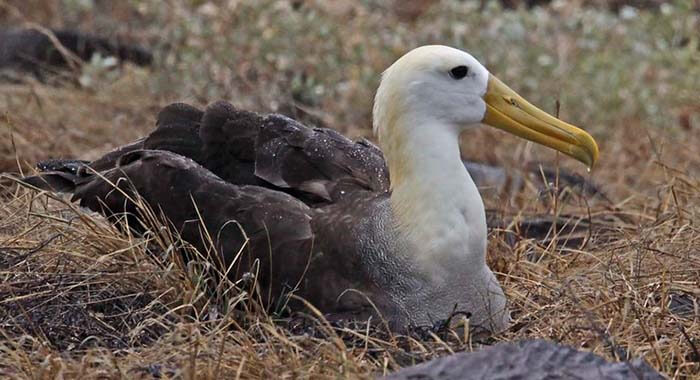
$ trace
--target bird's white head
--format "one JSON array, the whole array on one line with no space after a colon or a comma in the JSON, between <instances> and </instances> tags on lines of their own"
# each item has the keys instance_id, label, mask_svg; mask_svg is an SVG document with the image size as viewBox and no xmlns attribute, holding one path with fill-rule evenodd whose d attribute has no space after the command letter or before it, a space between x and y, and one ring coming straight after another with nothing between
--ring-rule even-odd
<instances>
[{"instance_id":1,"label":"bird's white head","mask_svg":"<svg viewBox=\"0 0 700 380\"><path fill-rule=\"evenodd\" d=\"M420 139L428 133L440 133L456 137L467 127L484 123L560 151L575 158L590 167L598 158L598 148L592 137L584 131L544 112L528 102L503 83L467 52L445 46L431 45L416 48L402 56L383 73L382 80L376 94L373 112L373 127L383 149L393 151L406 145L407 141Z\"/></svg>"},{"instance_id":2,"label":"bird's white head","mask_svg":"<svg viewBox=\"0 0 700 380\"><path fill-rule=\"evenodd\" d=\"M464 127L480 123L483 119L486 111L486 104L483 98L487 91L489 74L488 70L469 54L460 50L444 46L431 45L417 48L401 57L384 72L381 83L377 91L373 111L375 132L381 140L385 139L387 134L411 132L406 130L399 131L389 130L395 128L418 128L438 125L453 129L456 134Z\"/></svg>"}]
</instances>

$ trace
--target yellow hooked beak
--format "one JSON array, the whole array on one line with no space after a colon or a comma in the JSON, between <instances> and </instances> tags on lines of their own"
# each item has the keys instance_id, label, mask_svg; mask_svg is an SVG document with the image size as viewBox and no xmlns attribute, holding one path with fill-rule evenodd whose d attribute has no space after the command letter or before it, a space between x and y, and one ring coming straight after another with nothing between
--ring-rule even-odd
<instances>
[{"instance_id":1,"label":"yellow hooked beak","mask_svg":"<svg viewBox=\"0 0 700 380\"><path fill-rule=\"evenodd\" d=\"M518 136L554 149L570 156L582 162L590 168L594 165L598 158L599 153L597 145L591 135L581 129L560 120L544 112L527 101L493 75L489 75L488 88L484 97L487 107L482 123L501 129Z\"/></svg>"}]
</instances>

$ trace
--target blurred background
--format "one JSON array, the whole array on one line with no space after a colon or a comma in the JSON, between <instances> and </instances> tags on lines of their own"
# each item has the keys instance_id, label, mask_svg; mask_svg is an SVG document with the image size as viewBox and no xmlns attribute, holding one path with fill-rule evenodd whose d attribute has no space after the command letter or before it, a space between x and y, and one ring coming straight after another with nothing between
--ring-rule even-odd
<instances>
[{"instance_id":1,"label":"blurred background","mask_svg":"<svg viewBox=\"0 0 700 380\"><path fill-rule=\"evenodd\" d=\"M105 39L118 47L136 48L143 56L120 57L118 50L86 55L61 69L44 66L46 73L4 82L0 93L1 127L14 129L14 149L5 138L0 145L0 169L16 168L15 149L21 160L31 163L47 155L93 157L108 148L135 139L151 129L158 108L176 100L202 105L224 98L240 107L263 112L281 112L310 124L335 128L352 137L371 135L371 102L382 70L410 48L425 44L446 44L469 51L510 86L543 109L553 113L557 99L561 104L561 117L590 131L601 144L601 168L596 175L616 191L619 185L636 188L650 159L674 162L677 144L688 143L687 135L700 126L699 14L697 1L628 0L532 1L462 1L456 0L378 1L306 0L213 1L3 0L0 4L0 19L6 28L49 28L55 31L73 31ZM497 131L483 129L464 137L465 158L506 165L553 160L554 154ZM677 164L697 169L697 163L682 159ZM485 138L503 143L484 145ZM6 68L13 63L0 59Z\"/></svg>"}]
</instances>

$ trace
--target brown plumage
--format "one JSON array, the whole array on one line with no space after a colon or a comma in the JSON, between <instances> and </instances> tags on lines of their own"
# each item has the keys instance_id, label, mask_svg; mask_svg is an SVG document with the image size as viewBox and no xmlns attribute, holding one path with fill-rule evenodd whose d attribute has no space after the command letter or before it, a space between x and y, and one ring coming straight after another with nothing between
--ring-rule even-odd
<instances>
[{"instance_id":1,"label":"brown plumage","mask_svg":"<svg viewBox=\"0 0 700 380\"><path fill-rule=\"evenodd\" d=\"M382 299L372 294L382 292L359 274L361 245L341 247L334 243L348 240L347 235L372 207L360 207L349 213L348 204L386 199L388 187L388 174L381 151L367 140L352 141L332 130L306 127L284 116L273 114L265 116L235 109L230 103L216 102L203 112L186 104L177 103L166 107L159 113L156 130L146 137L117 149L90 163L73 160L48 160L37 165L45 173L23 180L38 187L55 191L73 193L72 200L115 221L126 215L132 228L142 232L137 206L113 187L114 183L126 194L133 195L134 190L149 204L164 214L186 240L203 253L216 251L220 266L227 269L241 248L246 247L229 276L237 280L259 260L259 282L267 303L276 302L281 294L297 289L296 293L324 310L343 316L349 314L367 316L371 314L371 307L364 297L352 292L336 302L339 295L346 289L358 289L372 299ZM213 248L203 239L198 213L202 215L207 230L217 245Z\"/></svg>"}]
</instances>

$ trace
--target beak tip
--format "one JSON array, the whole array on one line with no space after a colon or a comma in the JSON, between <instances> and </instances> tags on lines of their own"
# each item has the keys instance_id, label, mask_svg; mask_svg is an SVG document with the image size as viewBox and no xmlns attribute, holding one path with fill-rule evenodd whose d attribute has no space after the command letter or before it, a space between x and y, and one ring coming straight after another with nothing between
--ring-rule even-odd
<instances>
[{"instance_id":1,"label":"beak tip","mask_svg":"<svg viewBox=\"0 0 700 380\"><path fill-rule=\"evenodd\" d=\"M587 132L584 136L583 146L589 149L589 162L585 164L587 164L589 172L597 162L599 158L599 149L597 144L594 138L590 135Z\"/></svg>"},{"instance_id":2,"label":"beak tip","mask_svg":"<svg viewBox=\"0 0 700 380\"><path fill-rule=\"evenodd\" d=\"M569 147L571 148L569 155L586 165L589 172L595 165L599 158L599 150L596 142L590 135L584 132L578 136L578 143Z\"/></svg>"}]
</instances>

